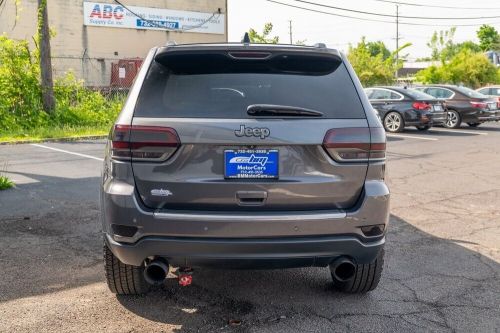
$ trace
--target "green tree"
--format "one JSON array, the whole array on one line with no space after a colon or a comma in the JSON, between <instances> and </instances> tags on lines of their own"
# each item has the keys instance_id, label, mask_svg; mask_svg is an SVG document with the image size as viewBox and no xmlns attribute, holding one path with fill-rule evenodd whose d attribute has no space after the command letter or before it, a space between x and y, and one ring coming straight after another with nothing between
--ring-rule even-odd
<instances>
[{"instance_id":1,"label":"green tree","mask_svg":"<svg viewBox=\"0 0 500 333\"><path fill-rule=\"evenodd\" d=\"M460 43L456 43L453 41L456 30L456 28L454 27L449 30L443 31L435 31L427 45L431 50L431 56L417 59L417 61L438 61L445 62L449 60L455 56L463 50L469 50L473 52L481 52L481 47L477 44L472 41L465 41Z\"/></svg>"},{"instance_id":2,"label":"green tree","mask_svg":"<svg viewBox=\"0 0 500 333\"><path fill-rule=\"evenodd\" d=\"M391 53L389 50L382 41L378 41L374 42L368 42L366 43L370 54L372 56L377 56L378 54L382 54L382 58L385 60L390 57Z\"/></svg>"},{"instance_id":3,"label":"green tree","mask_svg":"<svg viewBox=\"0 0 500 333\"><path fill-rule=\"evenodd\" d=\"M369 42L366 42L364 36L359 43L355 47L350 45L348 53L348 58L362 84L365 86L370 86L380 84L391 84L394 80L394 75L397 69L401 68L403 63L403 59L396 60L396 51L392 52L384 59L384 52L377 52L373 55L373 49L370 48ZM399 48L398 52L412 44L408 43Z\"/></svg>"},{"instance_id":4,"label":"green tree","mask_svg":"<svg viewBox=\"0 0 500 333\"><path fill-rule=\"evenodd\" d=\"M279 36L270 37L269 35L271 34L273 27L273 23L269 22L264 25L264 28L261 34L260 34L255 30L251 28L250 29L248 33L249 35L250 41L253 43L258 43L277 44L279 41Z\"/></svg>"},{"instance_id":5,"label":"green tree","mask_svg":"<svg viewBox=\"0 0 500 333\"><path fill-rule=\"evenodd\" d=\"M464 48L459 53L452 57L449 61L438 66L432 66L420 71L416 75L417 81L424 83L442 83L461 84L475 88L490 83L498 83L499 75L497 68L481 53L476 53L468 49Z\"/></svg>"},{"instance_id":6,"label":"green tree","mask_svg":"<svg viewBox=\"0 0 500 333\"><path fill-rule=\"evenodd\" d=\"M431 50L431 55L430 60L442 60L442 52L445 48L453 46L453 39L456 31L456 27L453 27L449 30L443 31L443 30L434 32L430 40L427 45Z\"/></svg>"},{"instance_id":7,"label":"green tree","mask_svg":"<svg viewBox=\"0 0 500 333\"><path fill-rule=\"evenodd\" d=\"M477 36L479 40L479 44L482 51L496 50L500 48L500 36L497 30L493 26L485 24L481 26L477 32Z\"/></svg>"}]
</instances>

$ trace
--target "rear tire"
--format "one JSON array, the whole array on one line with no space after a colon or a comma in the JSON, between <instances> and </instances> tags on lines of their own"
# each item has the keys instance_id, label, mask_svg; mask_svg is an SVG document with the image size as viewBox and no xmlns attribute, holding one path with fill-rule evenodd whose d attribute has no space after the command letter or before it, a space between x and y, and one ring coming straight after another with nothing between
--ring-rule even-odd
<instances>
[{"instance_id":1,"label":"rear tire","mask_svg":"<svg viewBox=\"0 0 500 333\"><path fill-rule=\"evenodd\" d=\"M477 127L482 124L480 123L468 123L467 122L468 126L473 127Z\"/></svg>"},{"instance_id":2,"label":"rear tire","mask_svg":"<svg viewBox=\"0 0 500 333\"><path fill-rule=\"evenodd\" d=\"M457 111L453 110L448 110L447 114L447 118L444 125L447 128L453 128L451 129L459 128L462 122L460 114Z\"/></svg>"},{"instance_id":3,"label":"rear tire","mask_svg":"<svg viewBox=\"0 0 500 333\"><path fill-rule=\"evenodd\" d=\"M429 125L419 125L421 126L416 126L416 128L420 131L426 131L430 129L432 127Z\"/></svg>"},{"instance_id":4,"label":"rear tire","mask_svg":"<svg viewBox=\"0 0 500 333\"><path fill-rule=\"evenodd\" d=\"M340 281L336 279L332 273L332 277L335 289L342 292L349 293L365 293L373 290L377 287L381 277L384 261L384 247L379 252L375 261L369 264L355 264L355 272L353 278L347 281ZM330 268L332 270L331 265Z\"/></svg>"},{"instance_id":5,"label":"rear tire","mask_svg":"<svg viewBox=\"0 0 500 333\"><path fill-rule=\"evenodd\" d=\"M103 251L105 270L107 283L110 290L112 292L119 295L137 295L146 293L149 291L150 287L145 280L143 273L144 269L143 267L128 265L121 262L111 251L105 243Z\"/></svg>"},{"instance_id":6,"label":"rear tire","mask_svg":"<svg viewBox=\"0 0 500 333\"><path fill-rule=\"evenodd\" d=\"M384 118L383 124L386 131L393 133L398 133L403 131L405 126L405 123L403 118L401 114L393 111L394 112L389 112Z\"/></svg>"}]
</instances>

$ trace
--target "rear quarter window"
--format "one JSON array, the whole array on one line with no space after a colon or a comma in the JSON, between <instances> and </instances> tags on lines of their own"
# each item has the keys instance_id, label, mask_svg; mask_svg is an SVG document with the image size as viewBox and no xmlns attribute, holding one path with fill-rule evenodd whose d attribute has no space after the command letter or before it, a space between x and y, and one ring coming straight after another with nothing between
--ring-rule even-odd
<instances>
[{"instance_id":1,"label":"rear quarter window","mask_svg":"<svg viewBox=\"0 0 500 333\"><path fill-rule=\"evenodd\" d=\"M324 114L323 118L365 118L364 110L351 78L344 64L340 64L333 72L323 75L312 75L281 73L264 73L240 72L236 71L229 73L179 74L174 72L167 67L154 61L149 70L142 87L136 105L134 116L138 117L205 118L246 118L250 117L246 112L248 106L254 104L271 104L301 107L319 111Z\"/></svg>"}]
</instances>

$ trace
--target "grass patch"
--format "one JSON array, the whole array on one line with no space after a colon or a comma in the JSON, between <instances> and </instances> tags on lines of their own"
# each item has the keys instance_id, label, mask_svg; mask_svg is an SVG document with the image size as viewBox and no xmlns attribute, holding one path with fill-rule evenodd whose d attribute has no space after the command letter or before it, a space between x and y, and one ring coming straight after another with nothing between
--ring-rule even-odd
<instances>
[{"instance_id":1,"label":"grass patch","mask_svg":"<svg viewBox=\"0 0 500 333\"><path fill-rule=\"evenodd\" d=\"M75 138L89 136L96 136L107 135L110 129L110 125L83 126L68 126L42 127L24 130L20 130L9 132L0 132L0 143L10 143L27 141L29 142L38 141L42 141L45 139L52 139Z\"/></svg>"},{"instance_id":2,"label":"grass patch","mask_svg":"<svg viewBox=\"0 0 500 333\"><path fill-rule=\"evenodd\" d=\"M5 190L10 188L14 186L14 184L10 179L5 176L1 176L0 174L0 190Z\"/></svg>"},{"instance_id":3,"label":"grass patch","mask_svg":"<svg viewBox=\"0 0 500 333\"><path fill-rule=\"evenodd\" d=\"M38 49L30 50L28 40L15 40L0 34L0 143L4 142L40 141L46 139L68 138L86 136L94 136L107 134L122 107L126 97L126 92L121 90L116 91L98 90L89 87L81 80L77 79L71 69L55 78L54 85L55 110L44 110L42 100L42 88L40 84L40 59Z\"/></svg>"},{"instance_id":4,"label":"grass patch","mask_svg":"<svg viewBox=\"0 0 500 333\"><path fill-rule=\"evenodd\" d=\"M5 175L6 169L7 171L8 164L9 163L5 162L2 169L0 171L0 190L5 190L10 188L14 186L14 183L6 176Z\"/></svg>"}]
</instances>

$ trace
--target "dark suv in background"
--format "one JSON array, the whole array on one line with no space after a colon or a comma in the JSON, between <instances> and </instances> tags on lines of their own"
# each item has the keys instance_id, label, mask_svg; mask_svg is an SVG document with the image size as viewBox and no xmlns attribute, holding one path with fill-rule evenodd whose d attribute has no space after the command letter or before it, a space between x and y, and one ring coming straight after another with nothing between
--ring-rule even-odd
<instances>
[{"instance_id":1,"label":"dark suv in background","mask_svg":"<svg viewBox=\"0 0 500 333\"><path fill-rule=\"evenodd\" d=\"M386 228L389 215L389 191L384 181L386 140L384 131L347 59L337 51L319 45L314 47L238 44L196 44L159 47L150 51L130 92L127 101L112 130L107 144L101 188L101 213L105 239L104 250L106 276L109 288L117 294L136 294L148 291L150 285L163 283L171 267L179 267L177 274L182 277L194 267L268 268L318 266L330 268L335 288L347 292L359 293L373 290L378 284L382 271Z\"/></svg>"},{"instance_id":2,"label":"dark suv in background","mask_svg":"<svg viewBox=\"0 0 500 333\"><path fill-rule=\"evenodd\" d=\"M472 127L476 127L485 122L490 121L496 121L500 120L500 111L496 100L466 87L451 85L428 85L414 88L444 101L447 111L447 119L445 123L445 127L450 128L459 128L463 121Z\"/></svg>"},{"instance_id":3,"label":"dark suv in background","mask_svg":"<svg viewBox=\"0 0 500 333\"><path fill-rule=\"evenodd\" d=\"M443 103L435 98L422 92L402 87L385 86L366 88L365 91L374 109L378 112L386 131L391 132L399 132L403 131L405 127L414 126L420 130L427 130L434 125L443 125L446 120L446 114Z\"/></svg>"}]
</instances>

